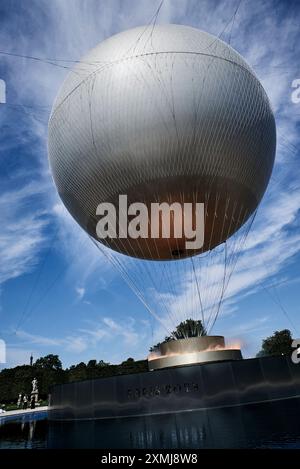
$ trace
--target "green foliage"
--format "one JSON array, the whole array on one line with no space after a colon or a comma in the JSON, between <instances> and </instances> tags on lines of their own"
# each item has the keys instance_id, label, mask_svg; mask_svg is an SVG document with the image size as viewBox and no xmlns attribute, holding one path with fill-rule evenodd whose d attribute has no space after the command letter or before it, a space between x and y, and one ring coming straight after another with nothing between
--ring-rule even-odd
<instances>
[{"instance_id":1,"label":"green foliage","mask_svg":"<svg viewBox=\"0 0 300 469\"><path fill-rule=\"evenodd\" d=\"M134 363L134 359L130 357L125 361L120 364L123 365L133 364Z\"/></svg>"},{"instance_id":2,"label":"green foliage","mask_svg":"<svg viewBox=\"0 0 300 469\"><path fill-rule=\"evenodd\" d=\"M112 365L103 361L91 360L86 364L82 362L76 365L72 365L69 369L63 370L61 362L57 355L49 355L39 358L32 366L27 365L19 366L9 369L3 369L0 373L0 403L8 405L15 408L19 392L30 395L32 388L32 381L35 376L38 380L39 398L43 399L47 399L51 385L97 378L109 377L117 375L127 374L148 371L148 365L146 360L136 361L131 357L119 365Z\"/></svg>"},{"instance_id":3,"label":"green foliage","mask_svg":"<svg viewBox=\"0 0 300 469\"><path fill-rule=\"evenodd\" d=\"M146 360L135 361L131 357L126 360L119 365L113 365L106 363L102 361L96 362L96 360L90 360L87 365L82 362L75 366L71 366L67 371L68 375L68 382L78 381L97 378L108 377L118 375L135 373L140 372L148 371L148 365Z\"/></svg>"},{"instance_id":4,"label":"green foliage","mask_svg":"<svg viewBox=\"0 0 300 469\"><path fill-rule=\"evenodd\" d=\"M161 344L161 342L158 342L158 343L150 347L149 350L151 352L158 352Z\"/></svg>"},{"instance_id":5,"label":"green foliage","mask_svg":"<svg viewBox=\"0 0 300 469\"><path fill-rule=\"evenodd\" d=\"M273 335L263 340L262 345L262 349L258 352L257 357L277 355L290 355L292 352L292 338L290 330L285 329L280 331L275 331Z\"/></svg>"},{"instance_id":6,"label":"green foliage","mask_svg":"<svg viewBox=\"0 0 300 469\"><path fill-rule=\"evenodd\" d=\"M207 335L207 333L203 325L201 320L199 320L187 319L179 324L176 328L176 329L172 334L176 339L180 339L192 337L197 337Z\"/></svg>"},{"instance_id":7,"label":"green foliage","mask_svg":"<svg viewBox=\"0 0 300 469\"><path fill-rule=\"evenodd\" d=\"M87 362L87 367L93 369L91 368L95 368L97 365L97 360L93 359L94 360L89 360L88 364Z\"/></svg>"},{"instance_id":8,"label":"green foliage","mask_svg":"<svg viewBox=\"0 0 300 469\"><path fill-rule=\"evenodd\" d=\"M49 387L54 384L67 382L67 376L65 371L61 369L55 369L34 365L33 366L25 365L9 369L5 369L0 372L0 402L16 402L19 393L27 394L30 395L32 388L32 381L35 376L38 381L39 396L44 399L48 398Z\"/></svg>"},{"instance_id":9,"label":"green foliage","mask_svg":"<svg viewBox=\"0 0 300 469\"><path fill-rule=\"evenodd\" d=\"M166 336L164 340L166 342L177 339L182 339L192 337L197 337L207 335L206 329L203 325L201 320L193 320L191 318L181 322L171 334L170 336ZM160 342L150 348L150 352L154 352L159 350L161 344Z\"/></svg>"},{"instance_id":10,"label":"green foliage","mask_svg":"<svg viewBox=\"0 0 300 469\"><path fill-rule=\"evenodd\" d=\"M40 358L35 362L35 366L39 368L49 369L54 370L61 370L62 368L62 364L58 356L58 355L49 354L49 355Z\"/></svg>"}]
</instances>

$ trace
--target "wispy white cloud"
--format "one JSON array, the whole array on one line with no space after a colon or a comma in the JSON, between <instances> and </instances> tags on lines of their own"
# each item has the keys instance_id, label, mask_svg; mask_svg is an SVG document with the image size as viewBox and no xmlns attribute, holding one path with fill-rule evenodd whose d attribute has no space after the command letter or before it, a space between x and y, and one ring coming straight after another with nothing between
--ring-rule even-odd
<instances>
[{"instance_id":1,"label":"wispy white cloud","mask_svg":"<svg viewBox=\"0 0 300 469\"><path fill-rule=\"evenodd\" d=\"M30 344L33 346L38 346L43 350L50 350L54 353L69 352L79 355L87 350L94 351L98 349L104 350L109 343L117 341L120 346L129 353L137 349L137 347L142 345L146 335L139 332L138 327L139 325L133 317L126 320L117 321L110 317L106 316L97 322L86 320L86 327L79 328L71 334L64 337L52 337L35 334L19 329L14 336L25 344Z\"/></svg>"},{"instance_id":2,"label":"wispy white cloud","mask_svg":"<svg viewBox=\"0 0 300 469\"><path fill-rule=\"evenodd\" d=\"M32 270L38 263L41 250L47 242L47 236L45 230L48 224L46 209L38 208L34 211L27 210L34 198L41 197L46 192L46 186L35 183L29 183L21 188L5 192L0 195L0 209L2 225L0 235L0 283L19 276Z\"/></svg>"},{"instance_id":3,"label":"wispy white cloud","mask_svg":"<svg viewBox=\"0 0 300 469\"><path fill-rule=\"evenodd\" d=\"M76 289L75 289L78 296L78 299L81 300L84 296L85 292L85 288L81 287L76 287Z\"/></svg>"},{"instance_id":4,"label":"wispy white cloud","mask_svg":"<svg viewBox=\"0 0 300 469\"><path fill-rule=\"evenodd\" d=\"M127 321L127 325L118 323L114 320L110 318L106 317L104 319L103 317L103 322L111 332L112 335L119 336L124 339L124 342L126 345L131 344L135 345L140 337L138 333L133 329L133 324L131 323L136 321Z\"/></svg>"},{"instance_id":5,"label":"wispy white cloud","mask_svg":"<svg viewBox=\"0 0 300 469\"><path fill-rule=\"evenodd\" d=\"M31 344L34 346L38 345L42 349L58 351L64 350L68 352L79 354L86 350L88 346L88 342L86 337L78 335L72 335L61 338L52 338L48 336L44 336L37 334L30 333L26 331L20 329L15 333L15 337L19 339L26 344ZM10 349L10 346L7 348Z\"/></svg>"},{"instance_id":6,"label":"wispy white cloud","mask_svg":"<svg viewBox=\"0 0 300 469\"><path fill-rule=\"evenodd\" d=\"M61 344L61 339L53 339L49 337L38 335L33 334L22 330L19 330L15 333L16 337L17 337L26 342L29 343L42 346L57 346Z\"/></svg>"}]
</instances>

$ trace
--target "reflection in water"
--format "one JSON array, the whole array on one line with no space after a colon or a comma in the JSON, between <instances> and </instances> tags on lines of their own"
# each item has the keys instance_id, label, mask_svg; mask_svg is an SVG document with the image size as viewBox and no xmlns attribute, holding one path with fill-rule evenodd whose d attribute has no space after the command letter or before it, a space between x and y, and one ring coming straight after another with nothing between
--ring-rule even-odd
<instances>
[{"instance_id":1,"label":"reflection in water","mask_svg":"<svg viewBox=\"0 0 300 469\"><path fill-rule=\"evenodd\" d=\"M122 419L73 422L50 422L48 436L48 447L115 448L236 448L259 447L300 447L300 428L299 421L300 399L291 399L264 404L260 404L203 411L197 411L165 415Z\"/></svg>"},{"instance_id":2,"label":"reflection in water","mask_svg":"<svg viewBox=\"0 0 300 469\"><path fill-rule=\"evenodd\" d=\"M0 449L11 448L29 449L46 448L47 446L46 440L48 423L44 416L42 417L37 417L29 419L27 414L14 421L9 421L3 424L0 419Z\"/></svg>"},{"instance_id":3,"label":"reflection in water","mask_svg":"<svg viewBox=\"0 0 300 469\"><path fill-rule=\"evenodd\" d=\"M245 448L249 447L282 448L300 448L300 427L299 423L300 399L291 399L265 404L254 404L240 407L181 413L165 415L122 419L73 422L49 422L41 418L33 420L24 419L16 422L8 422L0 427L0 448L150 448Z\"/></svg>"}]
</instances>

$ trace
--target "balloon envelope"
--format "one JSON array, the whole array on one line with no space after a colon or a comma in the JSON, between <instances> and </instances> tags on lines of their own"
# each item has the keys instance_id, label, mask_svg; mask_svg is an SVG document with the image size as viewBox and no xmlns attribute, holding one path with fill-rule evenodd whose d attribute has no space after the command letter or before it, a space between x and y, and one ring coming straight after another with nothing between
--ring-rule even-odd
<instances>
[{"instance_id":1,"label":"balloon envelope","mask_svg":"<svg viewBox=\"0 0 300 469\"><path fill-rule=\"evenodd\" d=\"M101 43L84 57L66 79L56 99L49 122L49 158L54 180L61 198L70 213L89 234L96 239L97 207L102 202L112 202L117 208L119 194L128 195L128 203L143 202L149 207L152 202L204 203L205 211L204 246L196 251L186 250L185 237L175 238L172 228L170 238L148 239L107 239L102 242L115 250L142 259L170 259L181 258L210 250L225 241L244 224L257 207L266 189L274 163L276 136L274 117L266 93L256 76L241 56L221 40L194 28L178 25L137 28L117 34Z\"/></svg>"}]
</instances>

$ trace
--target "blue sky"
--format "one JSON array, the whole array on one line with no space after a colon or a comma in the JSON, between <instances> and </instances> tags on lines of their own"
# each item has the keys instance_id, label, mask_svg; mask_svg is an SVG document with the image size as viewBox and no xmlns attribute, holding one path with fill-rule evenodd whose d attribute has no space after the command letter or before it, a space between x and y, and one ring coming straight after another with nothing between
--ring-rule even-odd
<instances>
[{"instance_id":1,"label":"blue sky","mask_svg":"<svg viewBox=\"0 0 300 469\"><path fill-rule=\"evenodd\" d=\"M131 356L137 359L146 357L150 345L166 335L160 323L151 318L143 305L124 283L121 277L100 255L91 242L64 209L53 185L47 159L47 123L53 101L70 65L103 39L122 30L148 23L161 1L150 0L51 0L7 0L0 5L0 51L41 58L45 61L0 54L0 79L5 80L7 89L6 104L0 104L0 191L1 230L0 235L0 336L7 344L7 366L27 363L32 352L35 358L50 353L59 354L65 366L95 358L117 363ZM276 163L270 184L247 242L247 246L231 280L224 305L213 332L225 335L230 341L241 340L244 356L253 356L258 350L262 339L277 329L291 328L295 337L300 335L299 302L299 284L300 235L298 218L300 202L299 151L300 105L292 102L292 81L300 77L300 2L242 0L233 25L229 22L237 6L238 1L164 0L157 22L187 24L220 36L245 57L263 83L275 112L278 136ZM175 309L183 300L179 293L170 299Z\"/></svg>"}]
</instances>

